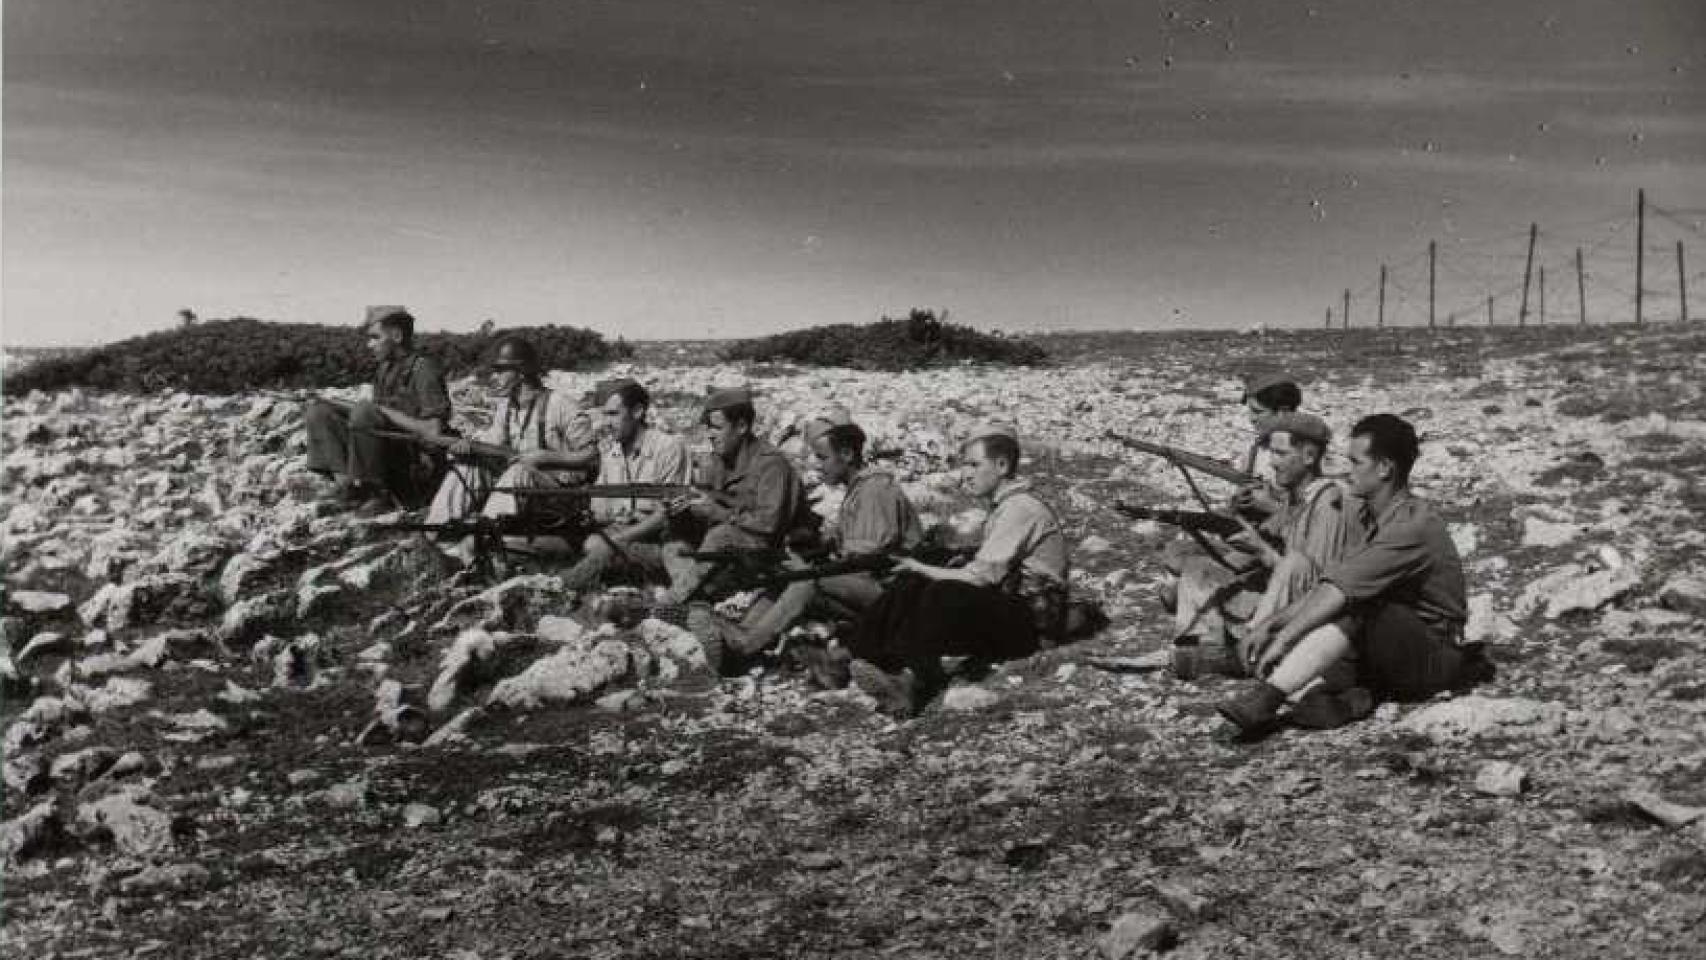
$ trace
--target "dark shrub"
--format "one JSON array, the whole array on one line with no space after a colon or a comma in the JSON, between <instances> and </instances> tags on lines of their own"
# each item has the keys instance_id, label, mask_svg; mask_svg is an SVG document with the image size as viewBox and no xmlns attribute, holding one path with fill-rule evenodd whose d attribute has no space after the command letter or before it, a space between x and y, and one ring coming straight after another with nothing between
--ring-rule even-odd
<instances>
[{"instance_id":1,"label":"dark shrub","mask_svg":"<svg viewBox=\"0 0 1706 960\"><path fill-rule=\"evenodd\" d=\"M299 389L357 385L372 380L373 366L361 327L276 323L247 318L236 318L147 334L84 351L41 359L5 377L4 395L17 396L37 389L50 392L77 387L94 390L145 393L177 390L226 395L258 389ZM609 343L598 333L580 328L547 326L502 329L500 334L525 336L538 348L547 369L585 369L632 355L626 342ZM415 337L419 348L441 360L452 378L473 371L486 361L495 339L481 333L424 333Z\"/></svg>"},{"instance_id":2,"label":"dark shrub","mask_svg":"<svg viewBox=\"0 0 1706 960\"><path fill-rule=\"evenodd\" d=\"M841 324L815 327L761 338L737 341L724 349L721 355L727 361L757 363L790 363L890 371L913 370L965 361L1018 365L1037 365L1047 360L1047 353L1034 342L991 335L938 319L932 311L914 309L905 319L887 318L870 325Z\"/></svg>"}]
</instances>

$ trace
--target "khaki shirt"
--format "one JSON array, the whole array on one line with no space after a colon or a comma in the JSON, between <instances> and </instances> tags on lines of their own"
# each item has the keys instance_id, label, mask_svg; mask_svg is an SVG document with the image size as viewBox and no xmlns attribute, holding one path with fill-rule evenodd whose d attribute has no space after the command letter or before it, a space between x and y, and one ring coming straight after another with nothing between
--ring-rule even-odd
<instances>
[{"instance_id":1,"label":"khaki shirt","mask_svg":"<svg viewBox=\"0 0 1706 960\"><path fill-rule=\"evenodd\" d=\"M788 459L768 442L757 438L750 438L742 445L733 464L725 464L721 457L712 457L707 472L705 487L731 508L731 514L721 522L770 545L780 545L801 512L804 504L804 491L797 474Z\"/></svg>"},{"instance_id":2,"label":"khaki shirt","mask_svg":"<svg viewBox=\"0 0 1706 960\"><path fill-rule=\"evenodd\" d=\"M1031 491L1029 481L1005 480L996 490L992 508L984 523L982 545L967 567L984 585L1012 585L1023 579L1036 579L1063 585L1067 574L1067 544L1054 511Z\"/></svg>"},{"instance_id":3,"label":"khaki shirt","mask_svg":"<svg viewBox=\"0 0 1706 960\"><path fill-rule=\"evenodd\" d=\"M690 475L690 460L686 446L681 438L648 426L641 430L630 452L625 452L619 442L607 442L601 449L600 469L596 482L601 485L651 483L687 485ZM644 498L621 499L596 498L590 502L595 516L607 520L636 520L661 508L659 500Z\"/></svg>"},{"instance_id":4,"label":"khaki shirt","mask_svg":"<svg viewBox=\"0 0 1706 960\"><path fill-rule=\"evenodd\" d=\"M451 413L451 404L442 368L438 361L423 354L411 352L399 358L381 362L376 374L373 387L373 401L378 405L394 409L412 417L448 423Z\"/></svg>"},{"instance_id":5,"label":"khaki shirt","mask_svg":"<svg viewBox=\"0 0 1706 960\"><path fill-rule=\"evenodd\" d=\"M1285 507L1262 523L1260 529L1279 538L1287 555L1300 554L1309 558L1319 568L1336 562L1341 558L1357 532L1342 484L1330 478L1316 478L1303 486L1294 497L1289 498Z\"/></svg>"},{"instance_id":6,"label":"khaki shirt","mask_svg":"<svg viewBox=\"0 0 1706 960\"><path fill-rule=\"evenodd\" d=\"M1446 526L1431 505L1406 491L1400 491L1380 516L1374 517L1364 503L1347 554L1323 574L1323 581L1335 584L1352 605L1371 603L1394 604L1412 607L1423 621L1448 626L1460 626L1467 618L1466 583L1461 561Z\"/></svg>"},{"instance_id":7,"label":"khaki shirt","mask_svg":"<svg viewBox=\"0 0 1706 960\"><path fill-rule=\"evenodd\" d=\"M837 537L841 552L848 554L866 554L910 550L923 539L924 530L915 509L891 474L867 466L852 478L838 514Z\"/></svg>"},{"instance_id":8,"label":"khaki shirt","mask_svg":"<svg viewBox=\"0 0 1706 960\"><path fill-rule=\"evenodd\" d=\"M568 397L555 391L544 391L535 394L530 403L517 407L508 396L498 400L491 425L482 433L481 440L525 453L546 450L565 453L588 452L596 446L596 433L589 414Z\"/></svg>"}]
</instances>

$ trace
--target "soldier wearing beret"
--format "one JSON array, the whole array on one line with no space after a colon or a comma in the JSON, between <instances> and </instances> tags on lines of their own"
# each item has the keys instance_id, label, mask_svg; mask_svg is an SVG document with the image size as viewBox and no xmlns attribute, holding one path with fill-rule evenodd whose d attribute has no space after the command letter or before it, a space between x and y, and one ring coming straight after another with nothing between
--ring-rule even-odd
<instances>
[{"instance_id":1,"label":"soldier wearing beret","mask_svg":"<svg viewBox=\"0 0 1706 960\"><path fill-rule=\"evenodd\" d=\"M1243 529L1227 542L1253 560L1247 574L1216 588L1191 577L1182 578L1178 593L1179 641L1206 652L1205 666L1226 666L1228 672L1242 675L1261 652L1241 645L1235 657L1229 645L1242 632L1232 622L1235 611L1250 611L1251 622L1259 622L1311 588L1323 567L1339 559L1349 538L1350 524L1341 483L1322 476L1322 464L1331 443L1331 430L1320 418L1305 414L1283 413L1265 417L1257 430L1269 454L1274 484L1280 495L1280 508L1256 526L1243 520ZM1209 607L1218 607L1224 615L1204 624Z\"/></svg>"},{"instance_id":2,"label":"soldier wearing beret","mask_svg":"<svg viewBox=\"0 0 1706 960\"><path fill-rule=\"evenodd\" d=\"M1348 485L1360 502L1350 543L1341 558L1324 566L1317 584L1299 599L1267 617L1252 630L1252 649L1263 651L1256 664L1257 679L1242 695L1219 704L1219 712L1246 737L1270 730L1291 698L1289 718L1301 726L1333 727L1368 714L1377 698L1418 699L1488 679L1492 669L1477 646L1462 641L1467 612L1465 573L1449 532L1433 506L1411 493L1408 479L1419 452L1419 439L1411 424L1389 413L1362 418L1351 430ZM1356 685L1345 689L1333 681L1335 673L1353 673Z\"/></svg>"},{"instance_id":3,"label":"soldier wearing beret","mask_svg":"<svg viewBox=\"0 0 1706 960\"><path fill-rule=\"evenodd\" d=\"M898 715L913 714L943 682L941 656L973 656L997 661L1022 657L1058 640L1064 625L1069 551L1057 514L1018 475L1020 451L1016 428L1007 424L990 424L975 429L962 445L971 493L991 504L978 552L964 567L941 567L906 558L896 564L899 575L880 600L860 618L850 644L850 676L877 699L881 710Z\"/></svg>"},{"instance_id":4,"label":"soldier wearing beret","mask_svg":"<svg viewBox=\"0 0 1706 960\"><path fill-rule=\"evenodd\" d=\"M414 318L401 306L375 306L367 309L365 327L369 347L378 365L371 398L347 407L323 400L314 400L306 406L307 469L336 478L342 496L362 513L392 508L397 500L411 501L430 492L432 466L423 467L417 449L407 442L376 435L370 430L398 430L437 437L447 432L451 405L441 364L413 348Z\"/></svg>"},{"instance_id":5,"label":"soldier wearing beret","mask_svg":"<svg viewBox=\"0 0 1706 960\"><path fill-rule=\"evenodd\" d=\"M708 528L697 547L703 551L782 547L792 529L802 520L806 509L803 488L793 465L779 450L755 433L756 413L750 391L744 387L716 390L707 397L701 417L713 450L700 486L705 491L671 506L672 513ZM689 550L683 541L666 546L664 560L670 576L672 597L679 602L691 596L712 566L683 555Z\"/></svg>"}]
</instances>

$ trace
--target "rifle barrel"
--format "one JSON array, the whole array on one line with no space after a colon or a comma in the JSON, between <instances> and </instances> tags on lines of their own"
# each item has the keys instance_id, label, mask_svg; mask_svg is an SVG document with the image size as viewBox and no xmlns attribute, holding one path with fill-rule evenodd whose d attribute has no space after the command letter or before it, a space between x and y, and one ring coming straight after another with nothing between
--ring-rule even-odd
<instances>
[{"instance_id":1,"label":"rifle barrel","mask_svg":"<svg viewBox=\"0 0 1706 960\"><path fill-rule=\"evenodd\" d=\"M402 430L396 430L384 428L360 428L371 435L393 439L419 443L447 450L458 443L466 441L469 445L472 453L478 456L496 459L513 460L519 455L513 449L458 437L435 437Z\"/></svg>"},{"instance_id":2,"label":"rifle barrel","mask_svg":"<svg viewBox=\"0 0 1706 960\"><path fill-rule=\"evenodd\" d=\"M1106 431L1106 436L1132 449L1164 458L1172 462L1234 484L1245 485L1257 482L1258 478L1212 458L1168 445L1131 437L1112 431Z\"/></svg>"},{"instance_id":3,"label":"rifle barrel","mask_svg":"<svg viewBox=\"0 0 1706 960\"><path fill-rule=\"evenodd\" d=\"M595 484L576 487L494 487L493 492L508 493L523 497L543 499L581 499L586 498L619 499L639 498L648 499L672 499L698 492L697 488L679 484L634 483L630 484Z\"/></svg>"}]
</instances>

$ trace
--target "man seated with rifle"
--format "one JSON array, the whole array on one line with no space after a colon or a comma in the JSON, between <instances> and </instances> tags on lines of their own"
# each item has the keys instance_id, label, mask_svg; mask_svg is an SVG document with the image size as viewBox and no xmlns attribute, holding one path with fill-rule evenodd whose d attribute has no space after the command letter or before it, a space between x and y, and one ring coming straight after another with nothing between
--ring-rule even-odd
<instances>
[{"instance_id":1,"label":"man seated with rifle","mask_svg":"<svg viewBox=\"0 0 1706 960\"><path fill-rule=\"evenodd\" d=\"M436 468L424 465L404 436L443 437L447 433L451 404L440 362L413 349L414 318L401 306L376 306L367 308L365 327L369 347L378 365L370 400L347 404L319 397L306 406L307 469L336 479L340 497L366 515L391 509L399 502L420 502L435 477L426 476Z\"/></svg>"},{"instance_id":2,"label":"man seated with rifle","mask_svg":"<svg viewBox=\"0 0 1706 960\"><path fill-rule=\"evenodd\" d=\"M902 716L914 714L944 683L942 656L969 656L993 661L1025 657L1062 639L1065 625L1069 549L1056 513L1018 475L1020 451L1016 428L1006 424L991 424L974 429L962 446L972 494L991 503L977 554L963 567L936 566L911 557L899 560L894 568L900 575L857 623L848 648L853 659L847 673L834 679L842 684L848 675L876 699L883 712Z\"/></svg>"},{"instance_id":3,"label":"man seated with rifle","mask_svg":"<svg viewBox=\"0 0 1706 960\"><path fill-rule=\"evenodd\" d=\"M884 590L878 575L920 544L925 534L917 513L893 475L865 464L866 433L841 411L806 424L805 439L825 484L845 486L845 496L825 537L824 549L808 564L801 561L767 577L770 585L783 587L774 601L759 600L741 623L719 623L724 670L772 645L781 634L811 612L820 609L841 620L851 619L876 602ZM814 675L825 685L835 669L813 658L831 653L814 648L806 656Z\"/></svg>"},{"instance_id":4,"label":"man seated with rifle","mask_svg":"<svg viewBox=\"0 0 1706 960\"><path fill-rule=\"evenodd\" d=\"M1259 653L1250 689L1218 705L1218 711L1248 739L1272 729L1290 699L1290 721L1308 727L1334 727L1367 715L1378 698L1419 699L1489 679L1493 669L1479 645L1462 640L1467 611L1464 569L1447 528L1434 507L1409 491L1409 476L1419 452L1419 439L1412 425L1392 414L1377 414L1358 421L1350 433L1348 485L1360 502L1352 541L1342 557L1326 566L1312 590L1251 627L1250 647Z\"/></svg>"},{"instance_id":5,"label":"man seated with rifle","mask_svg":"<svg viewBox=\"0 0 1706 960\"><path fill-rule=\"evenodd\" d=\"M750 391L744 387L716 390L708 396L701 415L712 449L703 479L694 493L667 504L675 529L663 550L663 562L670 579L669 598L674 603L692 603L704 593L704 581L724 560L720 555L780 550L808 512L800 479L787 457L755 433L756 413ZM704 640L713 628L707 604L702 610L689 610L690 625Z\"/></svg>"},{"instance_id":6,"label":"man seated with rifle","mask_svg":"<svg viewBox=\"0 0 1706 960\"><path fill-rule=\"evenodd\" d=\"M529 341L514 335L499 339L491 366L497 398L491 424L477 439L456 438L434 441L446 447L453 462L427 512L426 523L433 526L480 516L493 520L519 514L518 492L539 488L557 488L583 482L596 466L599 454L592 420L569 395L545 387L538 352ZM462 539L457 551L466 562L474 560L475 536L471 533ZM533 538L529 548L573 549L574 544L544 544Z\"/></svg>"},{"instance_id":7,"label":"man seated with rifle","mask_svg":"<svg viewBox=\"0 0 1706 960\"><path fill-rule=\"evenodd\" d=\"M644 385L626 378L602 385L601 430L604 440L596 484L588 493L619 485L633 491L639 485L674 485L682 488L673 499L686 495L692 465L683 439L650 425L651 396ZM665 498L630 496L621 498L595 497L590 500L591 512L601 528L585 536L582 556L562 578L571 590L593 589L613 569L637 575L665 575L663 543L670 531Z\"/></svg>"},{"instance_id":8,"label":"man seated with rifle","mask_svg":"<svg viewBox=\"0 0 1706 960\"><path fill-rule=\"evenodd\" d=\"M1200 667L1240 675L1252 668L1251 651L1235 647L1231 611L1250 611L1253 622L1283 607L1312 587L1322 568L1340 558L1351 531L1343 490L1338 481L1321 476L1321 466L1331 442L1330 428L1316 416L1284 412L1264 419L1259 431L1268 453L1281 508L1256 526L1240 516L1147 510L1118 503L1117 508L1129 515L1194 524L1248 557L1233 577L1214 587L1198 576L1181 578L1176 599L1175 670L1188 679ZM1227 615L1209 618L1211 610Z\"/></svg>"},{"instance_id":9,"label":"man seated with rifle","mask_svg":"<svg viewBox=\"0 0 1706 960\"><path fill-rule=\"evenodd\" d=\"M1164 596L1164 602L1175 614L1175 635L1188 637L1198 628L1208 636L1225 636L1227 619L1243 623L1252 613L1256 596L1263 587L1261 555L1250 543L1234 542L1217 546L1205 541L1200 530L1186 527L1190 539L1177 541L1161 553L1161 565L1171 576L1171 587ZM1286 494L1273 483L1271 456L1260 428L1236 468L1170 447L1119 437L1126 445L1163 456L1180 469L1198 500L1207 508L1214 507L1195 482L1191 470L1197 470L1238 485L1225 506L1212 511L1258 524L1283 508ZM1277 414L1294 413L1301 402L1301 392L1293 378L1283 374L1270 374L1250 379L1240 400L1254 427ZM1220 664L1230 669L1233 661L1224 658Z\"/></svg>"}]
</instances>

